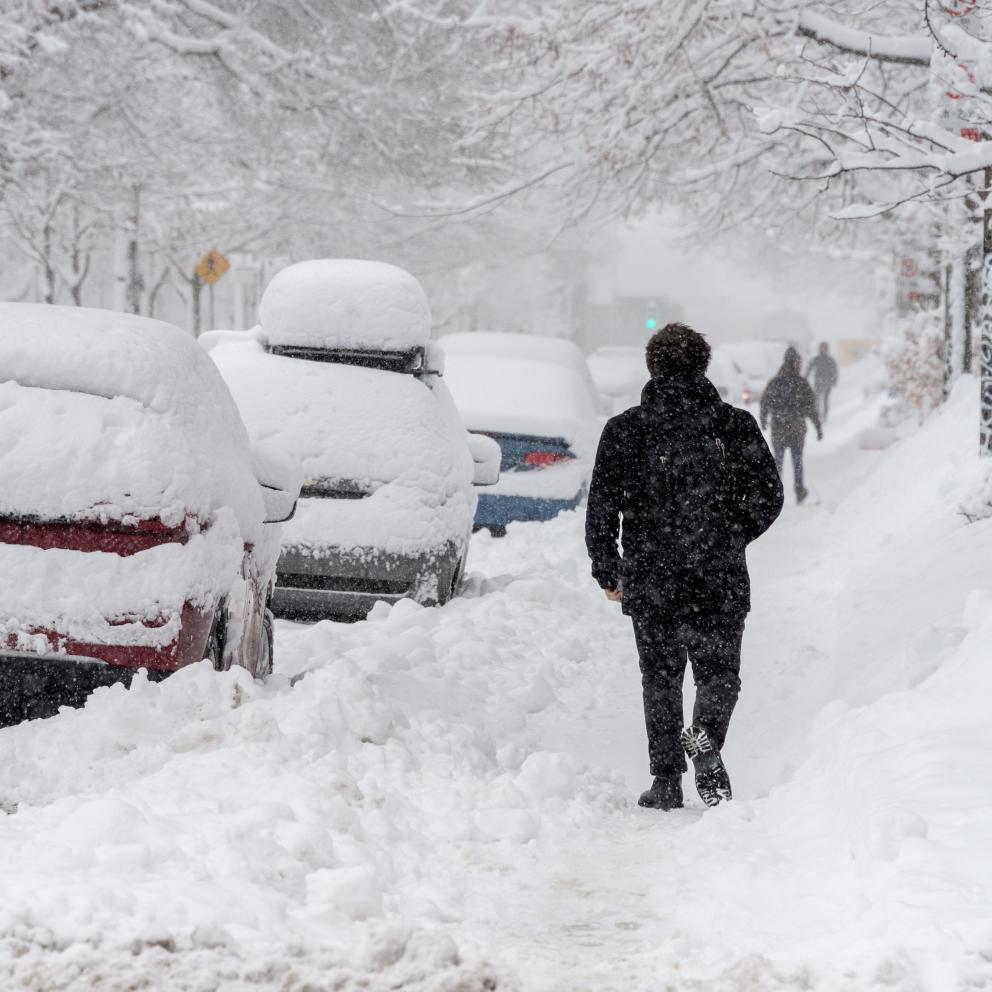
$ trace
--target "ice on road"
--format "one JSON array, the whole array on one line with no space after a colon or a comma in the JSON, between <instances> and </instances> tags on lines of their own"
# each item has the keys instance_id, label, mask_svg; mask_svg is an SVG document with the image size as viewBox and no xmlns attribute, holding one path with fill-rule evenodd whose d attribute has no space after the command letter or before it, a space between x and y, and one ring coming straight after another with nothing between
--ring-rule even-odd
<instances>
[{"instance_id":1,"label":"ice on road","mask_svg":"<svg viewBox=\"0 0 992 992\"><path fill-rule=\"evenodd\" d=\"M745 637L742 696L725 753L736 801L705 810L686 776L687 809L666 815L635 807L648 781L636 659L629 624L588 578L580 514L511 528L505 540L476 536L465 596L437 610L402 603L356 625L279 626L277 675L263 687L239 671L218 675L199 665L160 684L100 690L84 710L0 732L0 799L20 805L0 822L0 986L40 989L441 990L760 992L783 990L934 992L992 987L992 720L990 521L969 524L956 510L982 483L973 455L976 387L966 382L938 418L885 453L860 450L857 433L874 422L873 402L862 395L868 372L840 388L825 443L811 442L808 476L818 502L798 508L790 497L783 519L750 551L755 603Z\"/></svg>"}]
</instances>

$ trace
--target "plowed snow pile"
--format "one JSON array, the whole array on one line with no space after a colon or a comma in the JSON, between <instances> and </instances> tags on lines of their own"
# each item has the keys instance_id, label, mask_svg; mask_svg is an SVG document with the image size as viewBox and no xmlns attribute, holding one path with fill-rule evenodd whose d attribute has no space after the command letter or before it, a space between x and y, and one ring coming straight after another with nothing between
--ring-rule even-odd
<instances>
[{"instance_id":1,"label":"plowed snow pile","mask_svg":"<svg viewBox=\"0 0 992 992\"><path fill-rule=\"evenodd\" d=\"M934 992L992 987L992 723L987 716L992 689L992 520L968 524L956 508L978 491L976 386L967 382L944 413L885 453L860 451L855 436L873 417L850 374L808 472L820 505L793 507L751 553L756 603L745 640L744 690L726 754L738 799L710 811L694 800L686 810L663 816L631 805L647 782L637 673L629 625L590 582L581 542L581 515L511 529L506 540L475 539L467 595L438 610L401 604L357 625L280 626L276 676L266 686L199 666L161 683L99 691L85 710L0 732L0 798L20 806L0 822L0 988L62 989L523 990L786 990Z\"/></svg>"}]
</instances>

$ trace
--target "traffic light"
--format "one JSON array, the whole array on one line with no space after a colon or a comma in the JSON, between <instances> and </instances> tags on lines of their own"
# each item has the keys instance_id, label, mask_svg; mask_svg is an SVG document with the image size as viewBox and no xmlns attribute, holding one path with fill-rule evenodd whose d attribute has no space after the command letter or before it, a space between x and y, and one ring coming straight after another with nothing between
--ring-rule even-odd
<instances>
[{"instance_id":1,"label":"traffic light","mask_svg":"<svg viewBox=\"0 0 992 992\"><path fill-rule=\"evenodd\" d=\"M648 317L645 321L645 325L646 329L650 331L654 331L657 327L657 323L656 319L652 317Z\"/></svg>"}]
</instances>

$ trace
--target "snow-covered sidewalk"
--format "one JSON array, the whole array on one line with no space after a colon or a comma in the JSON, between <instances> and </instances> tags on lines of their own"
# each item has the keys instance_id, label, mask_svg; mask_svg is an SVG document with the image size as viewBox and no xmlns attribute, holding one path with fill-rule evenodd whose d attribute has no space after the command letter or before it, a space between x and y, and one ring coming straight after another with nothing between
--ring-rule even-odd
<instances>
[{"instance_id":1,"label":"snow-covered sidewalk","mask_svg":"<svg viewBox=\"0 0 992 992\"><path fill-rule=\"evenodd\" d=\"M221 989L590 990L815 990L931 992L992 987L992 724L987 715L992 679L992 521L967 525L955 507L978 486L973 399L963 393L920 433L882 454L858 450L856 436L873 414L854 381L840 392L822 449L811 443L809 475L820 504L788 509L751 554L755 606L745 639L744 690L726 753L738 799L709 811L694 798L686 810L660 815L632 805L647 781L637 668L629 624L589 580L579 513L474 541L467 595L438 610L403 603L358 625L280 626L276 677L261 687L239 671L218 676L200 665L160 684L101 690L84 710L0 732L0 798L21 804L0 823L0 986L45 989Z\"/></svg>"}]
</instances>

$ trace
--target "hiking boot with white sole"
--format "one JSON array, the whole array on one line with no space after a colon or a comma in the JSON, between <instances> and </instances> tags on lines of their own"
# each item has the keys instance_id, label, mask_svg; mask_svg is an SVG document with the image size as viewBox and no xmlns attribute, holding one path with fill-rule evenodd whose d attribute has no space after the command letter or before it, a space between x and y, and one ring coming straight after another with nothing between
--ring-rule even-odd
<instances>
[{"instance_id":1,"label":"hiking boot with white sole","mask_svg":"<svg viewBox=\"0 0 992 992\"><path fill-rule=\"evenodd\" d=\"M704 803L710 807L732 798L731 784L719 751L709 738L705 728L694 726L682 730L681 742L686 753L692 762L695 770L695 782L698 794Z\"/></svg>"}]
</instances>

